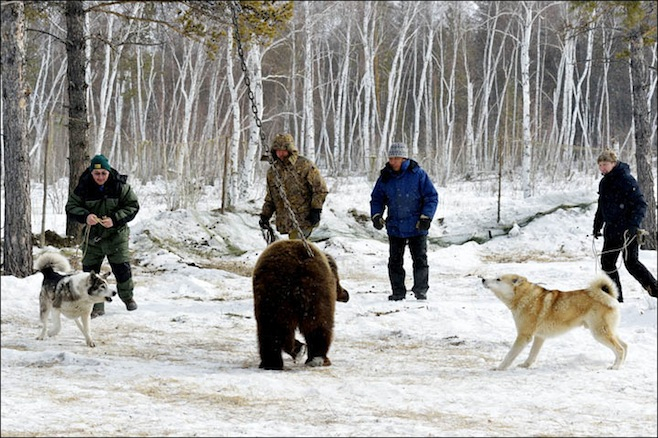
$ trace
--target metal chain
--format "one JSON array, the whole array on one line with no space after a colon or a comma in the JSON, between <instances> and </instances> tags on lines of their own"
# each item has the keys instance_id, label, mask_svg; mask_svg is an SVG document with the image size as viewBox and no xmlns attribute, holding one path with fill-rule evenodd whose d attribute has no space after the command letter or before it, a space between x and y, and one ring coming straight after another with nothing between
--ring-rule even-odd
<instances>
[{"instance_id":1,"label":"metal chain","mask_svg":"<svg viewBox=\"0 0 658 438\"><path fill-rule=\"evenodd\" d=\"M258 107L256 103L255 96L251 88L251 82L245 59L239 31L238 12L242 10L238 0L234 0L231 5L235 39L237 43L237 48L241 63L241 68L245 77L244 81L248 91L248 97L251 103L251 109L254 116L255 122L259 130L260 139L262 144L265 145L265 137L262 131L262 122L258 114ZM283 186L282 179L273 157L268 148L264 146L266 156L275 177L275 181L279 194L292 221L294 227L297 231L310 257L314 255L308 244L305 236L298 222L295 214L285 192L285 187ZM270 239L266 238L267 244L271 243Z\"/></svg>"}]
</instances>

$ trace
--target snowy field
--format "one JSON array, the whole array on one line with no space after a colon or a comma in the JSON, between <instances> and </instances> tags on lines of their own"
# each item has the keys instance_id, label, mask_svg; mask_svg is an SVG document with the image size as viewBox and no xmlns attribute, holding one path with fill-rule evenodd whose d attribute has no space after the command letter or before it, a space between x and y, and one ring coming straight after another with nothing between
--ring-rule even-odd
<instances>
[{"instance_id":1,"label":"snowy field","mask_svg":"<svg viewBox=\"0 0 658 438\"><path fill-rule=\"evenodd\" d=\"M497 224L496 181L439 185L439 207L430 232L430 288L427 302L417 302L411 293L403 302L387 302L390 289L387 274L388 247L384 231L375 231L369 220L369 196L373 182L359 178L327 179L330 189L320 227L311 240L336 258L344 287L352 294L349 303L337 303L330 367L310 368L285 357L285 371L260 370L250 275L265 242L257 225L262 195L224 214L219 211L221 196L216 187L208 187L195 210L165 211L167 191L161 184L133 184L143 207L130 228L138 311L128 313L119 299L106 305L106 315L91 321L97 348L89 348L72 320L64 319L60 335L39 342L38 298L42 274L23 279L2 276L1 436L613 436L657 436L657 303L620 267L625 302L621 306L620 336L629 346L628 358L620 371L607 370L615 356L581 327L547 342L531 369L517 368L530 351L528 347L507 371L492 371L506 354L516 334L511 314L481 283L481 277L515 272L549 288L567 290L585 287L600 270L596 257L603 241L591 238L598 178L590 175L565 187L537 188L535 196L525 200L516 188L503 186L501 221ZM64 234L63 202L51 196L47 211L47 228ZM41 230L41 190L33 189L33 231ZM641 251L641 260L656 275L656 251ZM79 267L80 250L68 248L61 250ZM411 290L411 261L407 252L407 287ZM514 222L522 225L519 233L507 234ZM45 249L35 248L35 257Z\"/></svg>"}]
</instances>

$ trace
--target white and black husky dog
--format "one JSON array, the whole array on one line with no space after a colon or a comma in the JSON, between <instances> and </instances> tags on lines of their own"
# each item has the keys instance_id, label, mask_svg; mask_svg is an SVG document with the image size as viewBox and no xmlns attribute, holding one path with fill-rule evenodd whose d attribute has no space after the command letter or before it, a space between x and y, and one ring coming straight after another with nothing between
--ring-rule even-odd
<instances>
[{"instance_id":1,"label":"white and black husky dog","mask_svg":"<svg viewBox=\"0 0 658 438\"><path fill-rule=\"evenodd\" d=\"M90 328L90 315L94 304L106 301L111 302L116 292L110 290L106 278L111 274L108 272L101 275L94 272L70 273L71 268L67 258L57 253L48 252L41 255L35 263L35 268L44 275L39 299L40 305L40 318L42 325L42 330L37 339L42 341L48 333L49 337L57 335L61 329L61 314L73 320L82 332L89 347L95 347ZM51 312L53 317L53 327L48 331L48 322Z\"/></svg>"}]
</instances>

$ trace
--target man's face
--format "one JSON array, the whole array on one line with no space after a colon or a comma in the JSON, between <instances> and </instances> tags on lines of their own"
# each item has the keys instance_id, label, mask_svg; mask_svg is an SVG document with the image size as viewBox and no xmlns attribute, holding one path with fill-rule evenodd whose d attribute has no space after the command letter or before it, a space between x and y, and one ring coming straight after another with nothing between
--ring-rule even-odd
<instances>
[{"instance_id":1,"label":"man's face","mask_svg":"<svg viewBox=\"0 0 658 438\"><path fill-rule=\"evenodd\" d=\"M276 149L275 152L278 159L282 161L289 156L289 152L288 150L284 150Z\"/></svg>"},{"instance_id":2,"label":"man's face","mask_svg":"<svg viewBox=\"0 0 658 438\"><path fill-rule=\"evenodd\" d=\"M108 171L104 169L94 169L91 173L94 180L99 186L104 185L107 180L109 176L109 171Z\"/></svg>"},{"instance_id":3,"label":"man's face","mask_svg":"<svg viewBox=\"0 0 658 438\"><path fill-rule=\"evenodd\" d=\"M400 171L402 163L404 162L405 158L403 157L392 157L388 159L388 162L392 169L396 172Z\"/></svg>"},{"instance_id":4,"label":"man's face","mask_svg":"<svg viewBox=\"0 0 658 438\"><path fill-rule=\"evenodd\" d=\"M615 167L615 163L613 163L606 161L602 161L598 163L599 172L600 171L602 175L606 175L607 174Z\"/></svg>"}]
</instances>

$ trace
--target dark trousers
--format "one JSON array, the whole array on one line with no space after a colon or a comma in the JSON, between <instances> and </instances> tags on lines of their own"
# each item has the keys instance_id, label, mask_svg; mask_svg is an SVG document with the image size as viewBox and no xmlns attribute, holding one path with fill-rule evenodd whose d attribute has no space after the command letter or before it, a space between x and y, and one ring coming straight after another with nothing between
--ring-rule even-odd
<instances>
[{"instance_id":1,"label":"dark trousers","mask_svg":"<svg viewBox=\"0 0 658 438\"><path fill-rule=\"evenodd\" d=\"M622 288L617 267L617 262L620 254L622 254L623 262L627 270L643 287L649 291L653 291L656 286L656 280L644 265L639 260L639 246L636 236L629 236L625 239L623 235L609 235L604 237L604 241L601 258L601 268L615 283L619 292L618 301L623 302Z\"/></svg>"},{"instance_id":2,"label":"dark trousers","mask_svg":"<svg viewBox=\"0 0 658 438\"><path fill-rule=\"evenodd\" d=\"M389 256L388 267L389 277L392 289L392 294L397 297L406 297L405 277L406 273L403 266L405 249L408 244L411 253L413 264L413 273L414 283L412 289L416 297L425 297L429 288L428 281L429 271L427 259L427 235L423 235L407 238L402 238L389 236Z\"/></svg>"}]
</instances>

